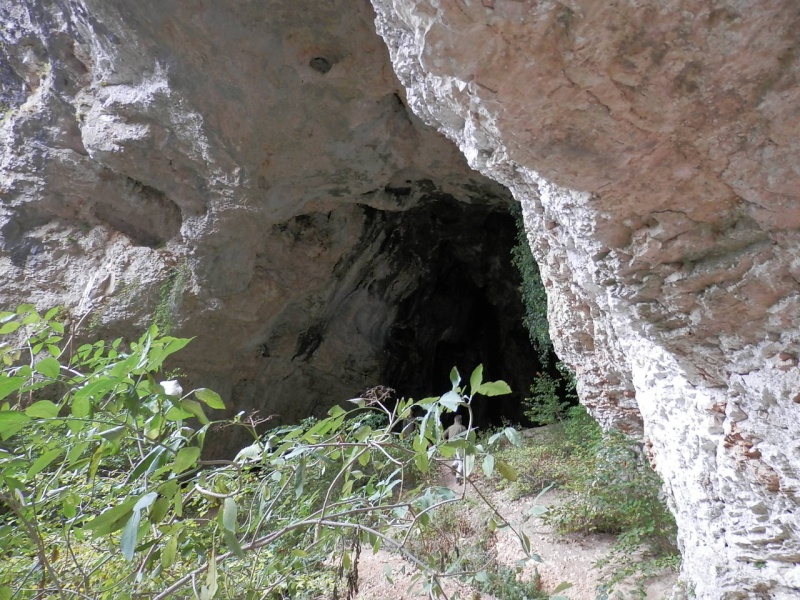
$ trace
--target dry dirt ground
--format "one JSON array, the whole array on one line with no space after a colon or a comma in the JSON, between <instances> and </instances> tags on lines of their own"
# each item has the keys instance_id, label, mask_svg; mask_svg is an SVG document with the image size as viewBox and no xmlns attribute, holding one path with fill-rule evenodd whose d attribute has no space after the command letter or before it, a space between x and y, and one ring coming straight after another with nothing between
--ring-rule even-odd
<instances>
[{"instance_id":1,"label":"dry dirt ground","mask_svg":"<svg viewBox=\"0 0 800 600\"><path fill-rule=\"evenodd\" d=\"M499 512L515 526L520 525L531 541L531 550L542 558L542 563L529 563L520 576L526 581L538 568L544 591L550 591L563 582L570 582L573 586L559 594L572 600L595 600L597 587L602 578L602 571L594 567L594 563L608 554L615 539L610 535L562 536L557 534L537 516L524 519L534 504L534 497L510 501L505 491L486 492ZM412 583L413 570L408 563L384 551L373 554L371 550L365 549L361 557L358 600L414 600L428 597L419 586ZM497 532L496 549L499 563L512 566L523 556L519 541L510 531ZM677 579L677 574L670 572L648 582L646 586L646 600L665 600L670 597L672 588ZM495 600L494 596L479 593L465 585L449 581L444 587L448 596L471 600ZM552 491L535 500L536 505L550 506L560 501L559 493ZM443 472L440 483L460 493L464 488L456 484L453 474ZM617 598L641 598L623 590ZM385 575L387 569L391 569L391 582ZM468 490L468 495L476 496L475 492Z\"/></svg>"}]
</instances>

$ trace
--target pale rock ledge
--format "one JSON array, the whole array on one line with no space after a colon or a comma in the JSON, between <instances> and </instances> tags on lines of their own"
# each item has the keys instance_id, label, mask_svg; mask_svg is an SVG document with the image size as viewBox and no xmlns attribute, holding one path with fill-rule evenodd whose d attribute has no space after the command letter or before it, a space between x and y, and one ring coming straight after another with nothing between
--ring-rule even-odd
<instances>
[{"instance_id":1,"label":"pale rock ledge","mask_svg":"<svg viewBox=\"0 0 800 600\"><path fill-rule=\"evenodd\" d=\"M578 373L582 400L603 424L643 432L679 523L684 587L703 599L800 598L800 304L800 99L796 38L800 17L796 3L787 0L750 5L691 2L533 2L513 0L374 0L378 25L414 112L458 144L471 166L509 187L524 207L528 234L548 289L552 333L559 353Z\"/></svg>"}]
</instances>

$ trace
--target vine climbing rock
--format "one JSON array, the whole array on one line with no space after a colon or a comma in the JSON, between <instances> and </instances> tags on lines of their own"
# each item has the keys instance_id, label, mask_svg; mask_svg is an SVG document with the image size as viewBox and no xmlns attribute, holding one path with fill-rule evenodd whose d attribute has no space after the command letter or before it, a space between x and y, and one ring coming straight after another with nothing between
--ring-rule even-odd
<instances>
[{"instance_id":1,"label":"vine climbing rock","mask_svg":"<svg viewBox=\"0 0 800 600\"><path fill-rule=\"evenodd\" d=\"M732 3L714 5L697 0L641 3L393 0L373 0L378 26L413 111L457 143L473 167L509 187L523 206L529 238L548 292L551 324L557 351L577 372L581 399L605 426L614 426L645 437L679 523L683 586L699 598L795 598L800 596L800 406L800 320L800 93L796 38L800 15L796 2L784 0L748 6L746 12Z\"/></svg>"}]
</instances>

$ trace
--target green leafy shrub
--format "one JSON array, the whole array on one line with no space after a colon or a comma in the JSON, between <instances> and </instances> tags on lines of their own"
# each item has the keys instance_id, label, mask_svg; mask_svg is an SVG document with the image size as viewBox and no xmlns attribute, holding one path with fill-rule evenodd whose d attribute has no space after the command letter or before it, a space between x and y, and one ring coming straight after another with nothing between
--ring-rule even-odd
<instances>
[{"instance_id":1,"label":"green leafy shrub","mask_svg":"<svg viewBox=\"0 0 800 600\"><path fill-rule=\"evenodd\" d=\"M475 502L467 501L466 505L457 505L449 504L438 507L430 511L431 526L425 529L412 543L420 556L434 567L442 570L453 567L466 571L474 570L486 562L486 555L493 550L495 541L493 533L486 529L481 530L479 523L478 508ZM468 545L464 544L465 539L471 540Z\"/></svg>"},{"instance_id":2,"label":"green leafy shrub","mask_svg":"<svg viewBox=\"0 0 800 600\"><path fill-rule=\"evenodd\" d=\"M563 420L566 416L569 408L577 404L576 380L574 375L564 363L558 362L556 366L561 376L559 379L547 373L538 373L530 389L532 396L522 401L526 408L524 415L535 425L549 425Z\"/></svg>"},{"instance_id":3,"label":"green leafy shrub","mask_svg":"<svg viewBox=\"0 0 800 600\"><path fill-rule=\"evenodd\" d=\"M547 425L560 421L569 403L559 396L558 389L558 383L553 377L546 373L541 373L536 378L530 389L532 396L525 399L524 403L527 408L524 412L525 416L535 425Z\"/></svg>"},{"instance_id":4,"label":"green leafy shrub","mask_svg":"<svg viewBox=\"0 0 800 600\"><path fill-rule=\"evenodd\" d=\"M516 469L518 476L515 482L503 482L500 486L510 486L510 493L517 496L535 494L550 484L555 484L563 490L563 502L547 509L542 517L563 534L574 533L608 533L618 536L615 545L607 559L600 566L608 566L610 574L604 584L604 593L610 594L621 581L640 580L656 571L675 566L679 559L675 542L677 530L673 517L661 499L661 480L645 461L637 442L619 432L604 432L583 407L568 408L567 416L562 422L535 430L524 446L503 449L496 455Z\"/></svg>"},{"instance_id":5,"label":"green leafy shrub","mask_svg":"<svg viewBox=\"0 0 800 600\"><path fill-rule=\"evenodd\" d=\"M635 582L643 597L642 584L645 578L668 568L677 568L680 559L676 544L677 528L674 519L661 498L662 481L647 463L637 442L618 431L603 432L584 411L576 411L568 435L574 445L577 440L584 440L584 446L575 446L572 475L566 487L570 495L564 503L550 509L544 517L562 532L600 532L616 534L617 539L611 553L597 566L608 566L609 574L599 592L610 595L621 581Z\"/></svg>"},{"instance_id":6,"label":"green leafy shrub","mask_svg":"<svg viewBox=\"0 0 800 600\"><path fill-rule=\"evenodd\" d=\"M194 595L204 600L217 596L251 598L313 598L345 581L352 591L360 546L384 547L407 558L434 593L444 576L461 577L463 572L437 570L415 554L410 541L431 526L430 511L464 499L445 488L407 482L409 468L427 474L460 453L464 458L466 483L471 485L477 463L488 476L496 470L510 477L514 473L470 435L445 442L440 425L442 412L461 410L470 415L474 396L509 393L504 382L483 382L480 366L464 387L455 368L451 375L452 389L441 396L387 406L379 397L354 399L352 408L333 407L326 418L272 431L268 444L257 438L232 461L203 461L202 443L214 426L250 426L237 419L218 423L208 420L206 408L224 409L222 398L205 388L183 392L175 381L161 381L164 361L191 341L162 335L154 325L136 342L96 342L75 347L54 309L43 315L27 304L13 312L0 312L0 361L0 548L0 597L174 598ZM409 444L395 432L412 411L422 414L419 430ZM524 550L531 551L527 537L518 532Z\"/></svg>"},{"instance_id":7,"label":"green leafy shrub","mask_svg":"<svg viewBox=\"0 0 800 600\"><path fill-rule=\"evenodd\" d=\"M548 512L548 519L564 532L595 532L619 534L630 534L636 531L656 533L662 530L669 540L674 537L675 527L673 518L660 499L662 481L646 462L637 442L618 431L602 432L584 410L573 410L573 420L567 426L566 436L572 448L570 474L566 487L570 494L569 500Z\"/></svg>"},{"instance_id":8,"label":"green leafy shrub","mask_svg":"<svg viewBox=\"0 0 800 600\"><path fill-rule=\"evenodd\" d=\"M203 407L225 408L218 394L203 388L181 397L168 395L154 377L167 357L184 347L191 340L160 336L154 326L138 341L126 346L121 339L72 347L54 309L41 316L31 305L22 305L14 312L0 313L0 334L21 334L19 345L7 340L2 345L3 370L0 376L0 503L6 509L0 529L1 546L16 548L14 559L0 568L0 584L22 596L47 588L63 596L73 589L96 590L98 597L113 597L120 582L111 575L119 568L145 549L146 562L168 567L174 559L179 540L175 522L195 490L187 490L182 482L198 473L203 441L210 424ZM36 565L22 578L13 566L26 563ZM184 550L191 550L192 536L183 532ZM102 557L103 570L88 567Z\"/></svg>"},{"instance_id":9,"label":"green leafy shrub","mask_svg":"<svg viewBox=\"0 0 800 600\"><path fill-rule=\"evenodd\" d=\"M477 586L480 591L505 600L538 600L552 598L542 590L540 577L537 572L529 581L522 581L518 578L522 568L514 568L504 565L499 565L490 570L484 570L476 575Z\"/></svg>"}]
</instances>

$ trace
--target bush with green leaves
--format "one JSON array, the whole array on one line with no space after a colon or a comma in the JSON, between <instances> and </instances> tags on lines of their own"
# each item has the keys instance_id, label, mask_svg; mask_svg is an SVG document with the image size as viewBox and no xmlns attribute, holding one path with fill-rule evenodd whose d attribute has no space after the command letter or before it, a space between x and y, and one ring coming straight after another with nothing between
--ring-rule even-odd
<instances>
[{"instance_id":1,"label":"bush with green leaves","mask_svg":"<svg viewBox=\"0 0 800 600\"><path fill-rule=\"evenodd\" d=\"M534 495L551 486L562 486L566 484L569 476L566 466L572 449L564 442L564 424L558 423L548 427L536 428L534 440L526 439L521 445L508 445L498 450L495 456L510 466L516 476L514 480L495 478L492 484L499 489L504 489L512 501Z\"/></svg>"},{"instance_id":2,"label":"bush with green leaves","mask_svg":"<svg viewBox=\"0 0 800 600\"><path fill-rule=\"evenodd\" d=\"M674 546L675 521L661 499L662 482L646 461L639 443L619 431L604 432L581 406L571 410L572 417L565 425L565 438L571 447L570 475L565 486L571 495L568 500L550 511L548 517L560 530L567 532L593 532L623 534L639 531L654 535L653 541L663 547Z\"/></svg>"},{"instance_id":3,"label":"bush with green leaves","mask_svg":"<svg viewBox=\"0 0 800 600\"><path fill-rule=\"evenodd\" d=\"M461 579L481 592L506 600L543 600L551 597L542 590L538 572L527 581L519 579L523 564L512 567L499 563L496 548L496 533L500 528L494 520L492 513L478 502L467 500L467 506L450 504L441 506L431 511L431 526L411 543L418 554L436 568L463 572L468 575Z\"/></svg>"},{"instance_id":4,"label":"bush with green leaves","mask_svg":"<svg viewBox=\"0 0 800 600\"><path fill-rule=\"evenodd\" d=\"M147 563L169 570L179 551L190 553L195 536L181 526L183 510L197 492L183 483L198 472L203 441L210 425L204 408L225 408L219 396L209 389L198 389L184 396L168 395L155 378L165 359L185 346L190 340L159 336L155 326L136 342L126 345L120 340L73 346L54 309L41 316L31 305L20 306L16 312L0 313L0 334L17 334L18 344L6 340L0 348L3 364L0 385L0 501L5 510L0 533L3 548L16 548L0 571L0 589L23 594L43 589L65 596L80 590L97 589L98 573L111 574L146 548ZM100 585L104 596L117 597L123 580L112 579ZM28 563L26 578L13 568ZM138 576L133 570L125 578ZM164 524L158 529L147 524Z\"/></svg>"},{"instance_id":5,"label":"bush with green leaves","mask_svg":"<svg viewBox=\"0 0 800 600\"><path fill-rule=\"evenodd\" d=\"M561 375L558 379L547 373L538 373L530 389L532 395L522 402L526 408L523 414L535 425L541 426L551 424L564 420L570 407L577 404L576 379L571 370L563 362L559 362L555 365Z\"/></svg>"},{"instance_id":6,"label":"bush with green leaves","mask_svg":"<svg viewBox=\"0 0 800 600\"><path fill-rule=\"evenodd\" d=\"M666 569L677 569L680 559L676 544L677 528L674 518L661 497L662 481L645 459L639 443L628 436L618 431L603 432L583 408L573 411L573 418L567 429L567 436L573 447L570 478L565 486L569 495L563 503L550 509L545 515L545 520L551 522L562 532L594 532L615 534L617 538L610 554L596 566L607 567L608 574L601 587L599 597L613 597L612 593L621 582L633 583L641 596L645 597L642 586L645 579Z\"/></svg>"},{"instance_id":7,"label":"bush with green leaves","mask_svg":"<svg viewBox=\"0 0 800 600\"><path fill-rule=\"evenodd\" d=\"M604 432L583 406L568 408L566 419L561 422L536 430L523 446L506 448L498 452L498 457L511 465L517 471L517 481L505 484L516 497L537 493L553 483L563 491L563 501L546 509L540 507L543 518L563 534L578 533L608 533L618 536L611 553L600 566L608 566L609 575L604 583L603 594L610 594L621 581L641 580L659 569L676 567L679 557L676 546L676 523L661 497L662 482L646 461L637 442L618 431Z\"/></svg>"},{"instance_id":8,"label":"bush with green leaves","mask_svg":"<svg viewBox=\"0 0 800 600\"><path fill-rule=\"evenodd\" d=\"M349 411L335 405L326 418L273 431L268 442L253 433L254 442L231 461L203 461L203 439L215 428L233 426L253 428L241 419L210 421L206 410L225 408L221 397L204 387L184 393L175 382L161 380L164 362L191 340L160 335L155 325L134 343L118 340L77 345L53 309L43 315L27 304L12 312L0 313L0 444L0 597L181 598L313 598L325 591L348 594L354 590L361 545L398 552L417 568L421 584L433 594L441 594L442 578L465 576L460 570L438 569L413 551L412 541L431 527L431 511L464 500L464 495L407 475L410 469L427 474L463 455L466 484L471 486L477 463L487 476L497 471L513 479L513 470L475 439L474 432L452 440L443 440L441 414L458 410L466 413L472 425L472 400L478 395L491 396L510 392L504 382L484 382L479 366L464 386L455 368L451 374L451 389L441 396L389 404L376 397L355 398ZM418 430L411 441L399 439L399 425L413 413L420 414ZM524 552L530 557L530 541L517 531ZM498 434L516 442L517 434L510 428ZM496 511L492 522L508 525Z\"/></svg>"}]
</instances>

